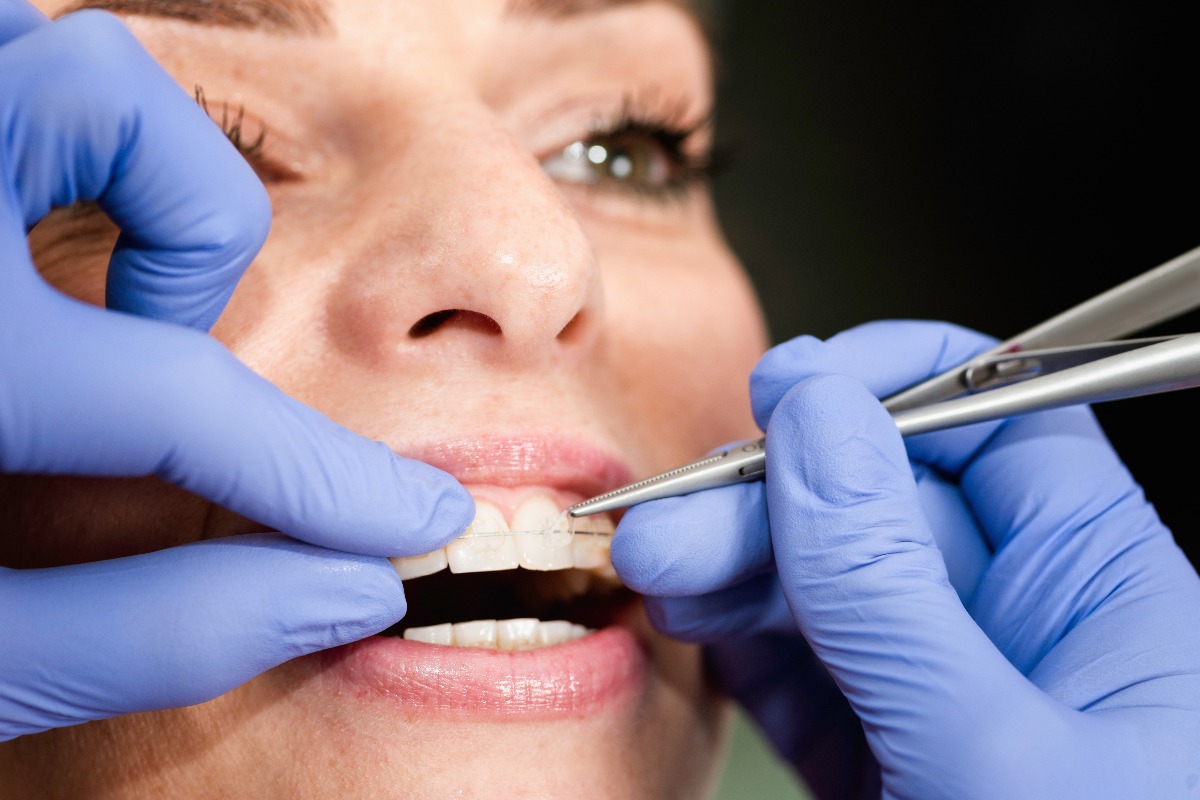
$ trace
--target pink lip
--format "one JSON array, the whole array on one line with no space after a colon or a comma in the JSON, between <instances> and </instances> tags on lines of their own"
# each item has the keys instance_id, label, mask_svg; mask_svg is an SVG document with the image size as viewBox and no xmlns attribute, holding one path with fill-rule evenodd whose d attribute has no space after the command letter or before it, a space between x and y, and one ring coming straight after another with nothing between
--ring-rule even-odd
<instances>
[{"instance_id":1,"label":"pink lip","mask_svg":"<svg viewBox=\"0 0 1200 800\"><path fill-rule=\"evenodd\" d=\"M615 624L572 642L536 650L511 652L429 645L392 637L376 636L307 657L319 660L326 677L363 702L402 713L468 714L472 717L533 719L570 717L603 706L610 708L642 693L648 680L651 658L639 612L627 613ZM404 454L424 461L455 475L462 483L500 487L542 487L581 497L596 495L632 481L632 473L626 465L599 448L578 441L548 436L464 438L406 450Z\"/></svg>"},{"instance_id":2,"label":"pink lip","mask_svg":"<svg viewBox=\"0 0 1200 800\"><path fill-rule=\"evenodd\" d=\"M392 637L376 636L317 655L325 658L326 675L349 690L358 700L403 713L466 714L474 718L535 720L570 717L627 702L642 692L649 675L650 657L634 632L622 625L613 625L577 640L539 650L509 652L430 645Z\"/></svg>"},{"instance_id":3,"label":"pink lip","mask_svg":"<svg viewBox=\"0 0 1200 800\"><path fill-rule=\"evenodd\" d=\"M631 482L634 476L626 464L598 447L565 437L528 435L516 437L482 437L448 440L410 450L403 454L430 464L452 474L464 484L486 484L500 486L540 486L576 492L585 496L593 496Z\"/></svg>"}]
</instances>

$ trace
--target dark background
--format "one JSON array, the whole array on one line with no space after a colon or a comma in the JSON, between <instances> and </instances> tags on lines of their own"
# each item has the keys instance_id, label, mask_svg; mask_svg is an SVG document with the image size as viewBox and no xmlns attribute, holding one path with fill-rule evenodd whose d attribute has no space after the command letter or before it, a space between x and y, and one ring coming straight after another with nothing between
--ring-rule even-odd
<instances>
[{"instance_id":1,"label":"dark background","mask_svg":"<svg viewBox=\"0 0 1200 800\"><path fill-rule=\"evenodd\" d=\"M737 162L715 182L719 210L732 244L746 262L764 300L774 342L805 333L825 337L865 320L885 318L940 318L1006 338L1200 244L1200 128L1192 119L1199 94L1193 28L1184 22L1185 3L1010 2L808 3L735 0L721 14L718 138L736 146ZM1192 561L1200 564L1200 535L1194 522L1194 449L1200 441L1200 389L1096 405L1103 426ZM1200 314L1188 314L1145 333L1200 331Z\"/></svg>"}]
</instances>

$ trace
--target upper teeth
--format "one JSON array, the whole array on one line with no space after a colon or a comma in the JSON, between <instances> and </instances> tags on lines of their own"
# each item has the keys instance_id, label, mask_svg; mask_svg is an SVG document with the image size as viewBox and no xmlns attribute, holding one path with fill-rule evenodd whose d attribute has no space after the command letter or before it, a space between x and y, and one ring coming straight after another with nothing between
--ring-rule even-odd
<instances>
[{"instance_id":1,"label":"upper teeth","mask_svg":"<svg viewBox=\"0 0 1200 800\"><path fill-rule=\"evenodd\" d=\"M575 567L589 569L610 569L609 548L614 526L606 516L580 518L575 525L575 536L564 528L558 504L548 496L538 495L527 499L517 508L510 524L498 507L486 501L477 500L475 521L464 535L443 549L421 556L391 559L402 579L422 577L448 568L454 573L510 570L519 567L534 570L561 570Z\"/></svg>"}]
</instances>

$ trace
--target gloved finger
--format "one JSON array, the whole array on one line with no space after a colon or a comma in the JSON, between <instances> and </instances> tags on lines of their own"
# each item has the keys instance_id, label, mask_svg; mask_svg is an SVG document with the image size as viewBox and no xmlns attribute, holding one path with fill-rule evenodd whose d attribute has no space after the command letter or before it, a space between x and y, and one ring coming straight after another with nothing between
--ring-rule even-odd
<instances>
[{"instance_id":1,"label":"gloved finger","mask_svg":"<svg viewBox=\"0 0 1200 800\"><path fill-rule=\"evenodd\" d=\"M1078 714L1051 701L1027 681L1003 656L968 615L951 586L920 506L904 447L889 417L862 384L844 376L821 376L794 386L775 409L767 434L767 496L774 551L783 590L803 634L862 720L877 757L884 764L904 762L907 774L918 777L913 797L964 796L953 776L995 775L997 787L1012 786L1013 776L1003 774L1013 754L980 753L978 733L1003 723L1009 732L1023 731L1022 747L1050 748L1065 743L1116 758L1109 742L1093 728L1079 725ZM1089 774L1080 788L1084 797L1097 787ZM928 785L920 785L919 776L930 776Z\"/></svg>"},{"instance_id":2,"label":"gloved finger","mask_svg":"<svg viewBox=\"0 0 1200 800\"><path fill-rule=\"evenodd\" d=\"M1024 671L1032 670L1045 656L1047 648L1078 628L1081 618L1094 617L1103 605L1107 615L1144 580L1156 582L1150 594L1161 597L1177 588L1161 580L1174 559L1182 560L1171 536L1105 437L1090 409L1078 408L1011 420L963 474L962 489L996 554L994 575L988 575L980 586L980 597L987 600L971 606L972 614L1008 659ZM1036 609L1036 613L1021 613L1016 609Z\"/></svg>"},{"instance_id":3,"label":"gloved finger","mask_svg":"<svg viewBox=\"0 0 1200 800\"><path fill-rule=\"evenodd\" d=\"M995 340L973 331L946 323L919 321L885 321L868 323L840 333L823 342L812 337L800 337L773 348L762 358L752 374L750 383L752 404L757 422L765 430L777 402L795 384L812 375L835 373L848 375L862 381L877 398L884 398L957 365L995 345ZM906 443L913 458L931 464L949 475L955 476L1003 422L990 422L909 438Z\"/></svg>"},{"instance_id":4,"label":"gloved finger","mask_svg":"<svg viewBox=\"0 0 1200 800\"><path fill-rule=\"evenodd\" d=\"M13 295L0 296L0 335L22 347L0 347L0 471L107 476L156 475L266 526L315 544L373 555L418 555L445 545L472 522L474 504L468 492L449 475L429 465L398 457L385 444L357 435L289 396L242 364L214 338L186 328L94 308L45 290L28 295L21 315L5 310ZM6 246L4 226L0 219L0 248Z\"/></svg>"},{"instance_id":5,"label":"gloved finger","mask_svg":"<svg viewBox=\"0 0 1200 800\"><path fill-rule=\"evenodd\" d=\"M387 628L403 616L407 607L399 578L387 560L314 548L275 534L223 538L122 559L49 569L0 571L0 739L127 713L191 705L214 698L272 667L300 655L354 641Z\"/></svg>"},{"instance_id":6,"label":"gloved finger","mask_svg":"<svg viewBox=\"0 0 1200 800\"><path fill-rule=\"evenodd\" d=\"M886 320L870 322L845 330L823 341L811 336L801 336L773 347L761 358L750 379L753 414L764 431L778 402L799 381L816 374L837 373L849 375L861 381L878 398L887 397L961 363L996 344L993 338L950 323L916 320Z\"/></svg>"},{"instance_id":7,"label":"gloved finger","mask_svg":"<svg viewBox=\"0 0 1200 800\"><path fill-rule=\"evenodd\" d=\"M684 597L709 594L734 585L773 567L761 483L750 483L642 504L628 510L619 525L612 549L613 564L626 585L647 596ZM925 466L917 465L920 491L928 511L936 515L934 527L954 586L965 602L969 602L989 559L987 547L957 489ZM795 340L798 364L850 363L856 370L878 381L898 360L893 352L879 359L880 342L891 343L911 329L923 336L945 337L941 324L900 323L868 326L835 337L829 345L813 339ZM684 639L707 640L722 635L731 619L740 619L741 614L715 616L709 625L702 623L704 612L716 614L720 601L654 605L663 630ZM771 383L768 392L788 384L773 370L761 366L755 374ZM962 348L978 348L983 342L976 334L964 333ZM901 386L912 380L908 374L890 379ZM887 384L877 384L879 391L889 391ZM957 335L962 329L950 327L951 335ZM938 351L961 354L940 346ZM858 356L857 360L844 357L849 353Z\"/></svg>"},{"instance_id":8,"label":"gloved finger","mask_svg":"<svg viewBox=\"0 0 1200 800\"><path fill-rule=\"evenodd\" d=\"M754 547L728 554L726 546L712 549L675 547L675 538L689 531L687 525L673 531L670 526L683 515L668 512L659 516L654 507L670 501L657 501L632 508L622 521L613 544L613 562L625 583L645 595L643 602L648 616L657 630L679 640L706 644L763 633L794 634L798 632L775 572L766 525L756 520L747 525L734 514L712 529L722 531L722 538L751 537L767 546L768 553L755 560L745 560L740 581L729 585L720 567L723 558L736 558ZM963 604L969 605L991 559L975 521L958 490L930 470L917 465L917 491L930 524L949 579ZM716 565L702 559L699 564L662 562L660 569L639 571L628 564L645 549L657 563L664 549L672 548L689 554L696 549L712 553ZM660 583L648 582L645 588L630 585L646 573L677 577ZM687 580L689 568L702 575L721 576L721 580ZM631 528L624 528L630 515L641 508ZM715 490L692 495L688 500L698 501ZM660 592L664 585L678 593ZM734 508L735 504L720 504L718 508ZM622 535L628 540L618 550Z\"/></svg>"},{"instance_id":9,"label":"gloved finger","mask_svg":"<svg viewBox=\"0 0 1200 800\"><path fill-rule=\"evenodd\" d=\"M265 241L272 215L265 188L219 128L153 59L115 15L85 10L33 30L0 49L0 115L7 133L0 141L8 191L3 196L28 229L54 206L66 206L80 200L96 200L122 230L108 271L107 304L110 308L207 330L219 316L236 284Z\"/></svg>"},{"instance_id":10,"label":"gloved finger","mask_svg":"<svg viewBox=\"0 0 1200 800\"><path fill-rule=\"evenodd\" d=\"M992 554L989 541L957 483L948 480L926 465L917 463L911 465L923 511L946 567L948 579L965 606L970 608L980 584L992 562Z\"/></svg>"},{"instance_id":11,"label":"gloved finger","mask_svg":"<svg viewBox=\"0 0 1200 800\"><path fill-rule=\"evenodd\" d=\"M26 0L5 0L0 6L0 48L12 40L50 22L47 17Z\"/></svg>"},{"instance_id":12,"label":"gloved finger","mask_svg":"<svg viewBox=\"0 0 1200 800\"><path fill-rule=\"evenodd\" d=\"M644 597L643 602L649 619L657 630L679 640L697 643L711 643L763 633L799 634L777 576L773 573L756 576L736 585L705 594L676 597Z\"/></svg>"},{"instance_id":13,"label":"gloved finger","mask_svg":"<svg viewBox=\"0 0 1200 800\"><path fill-rule=\"evenodd\" d=\"M1006 537L1016 530L1054 531L1062 529L1068 521L1075 523L1111 512L1114 504L1131 499L1127 531L1158 524L1157 518L1141 496L1141 492L1088 408L1079 407L1029 415L1009 420L961 476L962 489L997 550L1006 543ZM1119 526L1107 525L1110 532Z\"/></svg>"},{"instance_id":14,"label":"gloved finger","mask_svg":"<svg viewBox=\"0 0 1200 800\"><path fill-rule=\"evenodd\" d=\"M612 563L625 585L642 594L657 596L682 596L702 594L733 585L770 569L772 558L766 512L764 489L762 483L745 483L646 503L630 508L619 522L611 547Z\"/></svg>"}]
</instances>

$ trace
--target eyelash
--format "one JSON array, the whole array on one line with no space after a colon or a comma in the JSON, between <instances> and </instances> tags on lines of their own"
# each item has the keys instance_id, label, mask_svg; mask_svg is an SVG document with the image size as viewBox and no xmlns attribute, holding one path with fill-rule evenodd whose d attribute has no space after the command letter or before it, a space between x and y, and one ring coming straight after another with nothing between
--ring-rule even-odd
<instances>
[{"instance_id":1,"label":"eyelash","mask_svg":"<svg viewBox=\"0 0 1200 800\"><path fill-rule=\"evenodd\" d=\"M733 152L725 147L709 146L701 153L688 146L693 139L710 129L713 120L711 114L692 122L686 120L682 103L674 104L654 100L626 97L619 112L609 120L599 119L593 123L589 137L583 143L603 139L618 140L642 136L658 146L670 162L671 171L667 180L657 185L631 182L599 181L584 187L598 191L613 191L632 194L640 198L663 202L684 199L695 186L705 184L729 166L733 160Z\"/></svg>"},{"instance_id":2,"label":"eyelash","mask_svg":"<svg viewBox=\"0 0 1200 800\"><path fill-rule=\"evenodd\" d=\"M260 163L263 159L263 148L266 137L266 128L262 129L253 141L245 142L243 135L243 126L245 118L245 107L240 105L231 117L229 103L223 103L221 107L221 117L219 121L211 112L203 89L200 84L195 84L194 98L204 112L214 121L237 150L251 163Z\"/></svg>"},{"instance_id":3,"label":"eyelash","mask_svg":"<svg viewBox=\"0 0 1200 800\"><path fill-rule=\"evenodd\" d=\"M695 152L688 146L690 141L710 128L713 116L708 115L689 123L684 119L682 104L671 104L627 97L617 115L606 120L599 118L592 124L588 138L579 141L584 144L600 140L625 140L642 137L656 145L670 162L670 175L660 185L609 179L583 185L584 190L618 193L664 203L684 199L694 187L705 184L729 167L734 160L733 149L709 145L703 152ZM285 179L282 172L274 168L263 153L268 130L262 128L254 139L248 141L244 133L245 107L240 105L232 112L228 103L221 103L220 119L211 112L202 85L195 84L194 95L197 104L219 127L231 143L267 182Z\"/></svg>"}]
</instances>

